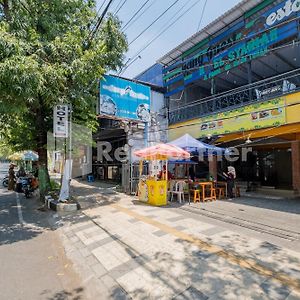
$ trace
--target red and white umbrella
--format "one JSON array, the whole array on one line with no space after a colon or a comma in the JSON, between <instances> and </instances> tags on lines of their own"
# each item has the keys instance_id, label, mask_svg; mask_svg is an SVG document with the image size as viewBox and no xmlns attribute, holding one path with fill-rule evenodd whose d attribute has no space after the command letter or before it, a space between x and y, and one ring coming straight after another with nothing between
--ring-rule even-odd
<instances>
[{"instance_id":1,"label":"red and white umbrella","mask_svg":"<svg viewBox=\"0 0 300 300\"><path fill-rule=\"evenodd\" d=\"M176 146L168 144L165 144L161 143L163 144L158 144L144 149L135 151L134 154L138 157L142 158L145 160L159 160L178 159L188 159L190 158L190 154L186 151Z\"/></svg>"}]
</instances>

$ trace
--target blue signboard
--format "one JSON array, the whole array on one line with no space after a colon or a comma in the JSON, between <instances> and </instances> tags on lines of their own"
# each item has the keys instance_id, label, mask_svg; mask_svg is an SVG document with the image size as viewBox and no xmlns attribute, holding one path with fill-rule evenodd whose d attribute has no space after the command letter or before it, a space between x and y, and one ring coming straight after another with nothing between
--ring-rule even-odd
<instances>
[{"instance_id":1,"label":"blue signboard","mask_svg":"<svg viewBox=\"0 0 300 300\"><path fill-rule=\"evenodd\" d=\"M150 122L150 98L151 92L150 87L134 82L117 77L105 75L103 79L100 83L100 114L121 119L131 119L146 122Z\"/></svg>"},{"instance_id":2,"label":"blue signboard","mask_svg":"<svg viewBox=\"0 0 300 300\"><path fill-rule=\"evenodd\" d=\"M183 90L185 86L197 80L202 79L206 80L214 77L221 73L225 72L247 61L266 54L271 46L297 33L298 27L297 21L292 19L299 17L300 11L300 0L284 0L261 14L254 19L250 20L245 19L236 24L216 37L208 41L194 56L175 63L175 64L164 69L165 78L165 86L169 86L169 91L166 96L169 96ZM177 82L183 81L182 85L179 84L174 90L170 86ZM173 72L173 77L168 74Z\"/></svg>"}]
</instances>

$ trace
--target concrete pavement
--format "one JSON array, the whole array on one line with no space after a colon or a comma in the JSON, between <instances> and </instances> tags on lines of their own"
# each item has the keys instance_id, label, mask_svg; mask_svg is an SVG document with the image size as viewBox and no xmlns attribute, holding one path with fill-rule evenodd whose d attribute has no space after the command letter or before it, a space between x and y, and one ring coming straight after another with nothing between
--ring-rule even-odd
<instances>
[{"instance_id":1,"label":"concrete pavement","mask_svg":"<svg viewBox=\"0 0 300 300\"><path fill-rule=\"evenodd\" d=\"M218 201L213 203L181 206L177 204L164 208L153 207L142 204L133 198L118 193L111 187L98 187L75 182L72 193L77 193L82 204L86 203L86 207L91 206L75 216L63 216L64 227L59 228L67 255L73 262L81 276L87 291L93 290L93 299L289 299L300 299L300 266L299 229L294 227L300 220L298 211L290 212L267 208L267 204L258 208L247 204L247 199L239 199L240 203ZM251 220L257 227L250 227ZM222 216L217 218L207 214ZM296 209L300 204L294 203ZM228 219L223 217L229 215Z\"/></svg>"}]
</instances>

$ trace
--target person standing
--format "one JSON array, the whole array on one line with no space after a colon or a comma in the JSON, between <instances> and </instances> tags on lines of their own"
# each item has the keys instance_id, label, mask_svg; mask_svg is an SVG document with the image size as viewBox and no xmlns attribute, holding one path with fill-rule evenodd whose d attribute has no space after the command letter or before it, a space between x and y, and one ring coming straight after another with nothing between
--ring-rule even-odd
<instances>
[{"instance_id":1,"label":"person standing","mask_svg":"<svg viewBox=\"0 0 300 300\"><path fill-rule=\"evenodd\" d=\"M9 168L8 176L9 174L8 183L8 190L14 190L15 184L15 177L14 166L12 163Z\"/></svg>"},{"instance_id":2,"label":"person standing","mask_svg":"<svg viewBox=\"0 0 300 300\"><path fill-rule=\"evenodd\" d=\"M166 170L166 165L164 165L163 168L163 170L161 170L158 176L158 178L162 180L166 180L168 177L168 181L169 180L173 178L173 176L171 172Z\"/></svg>"},{"instance_id":3,"label":"person standing","mask_svg":"<svg viewBox=\"0 0 300 300\"><path fill-rule=\"evenodd\" d=\"M189 169L189 175L192 181L195 181L195 174L193 166L190 166Z\"/></svg>"},{"instance_id":4,"label":"person standing","mask_svg":"<svg viewBox=\"0 0 300 300\"><path fill-rule=\"evenodd\" d=\"M227 191L229 196L229 200L232 200L233 196L233 189L235 185L236 173L236 171L234 167L233 166L229 166L227 172L223 172L223 174L226 178L227 182Z\"/></svg>"},{"instance_id":5,"label":"person standing","mask_svg":"<svg viewBox=\"0 0 300 300\"><path fill-rule=\"evenodd\" d=\"M22 165L17 173L17 177L26 177L26 173L24 168Z\"/></svg>"}]
</instances>

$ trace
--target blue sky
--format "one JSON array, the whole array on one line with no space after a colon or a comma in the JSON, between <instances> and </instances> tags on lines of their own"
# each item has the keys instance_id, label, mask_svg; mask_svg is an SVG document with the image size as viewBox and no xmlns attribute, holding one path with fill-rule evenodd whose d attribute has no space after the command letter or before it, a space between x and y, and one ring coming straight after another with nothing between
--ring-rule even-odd
<instances>
[{"instance_id":1,"label":"blue sky","mask_svg":"<svg viewBox=\"0 0 300 300\"><path fill-rule=\"evenodd\" d=\"M205 0L178 0L178 2L161 18L134 42L129 46L129 50L126 54L125 62L132 57L129 68L121 75L126 77L131 78L140 73L153 64L166 53L188 38L196 32L198 27ZM125 30L129 43L136 37L176 0L149 0L144 9L147 9L144 14ZM238 3L241 0L208 0L200 28L202 28L218 17ZM142 5L147 0L127 0L124 5L117 14L124 25ZM142 59L135 59L137 53L164 29L169 24L179 16L192 5L195 5L170 28L163 34L145 50L140 55ZM124 0L114 0L109 12L115 12L119 4L123 3ZM97 0L100 6L105 0ZM107 4L108 0L104 3ZM175 15L175 18L171 18Z\"/></svg>"}]
</instances>

